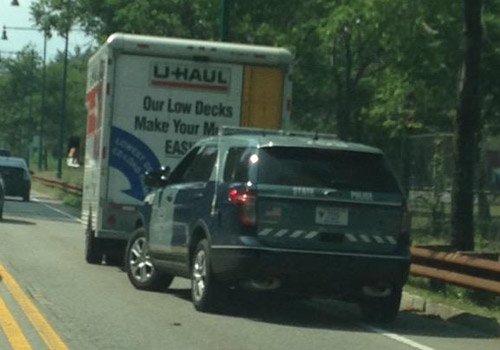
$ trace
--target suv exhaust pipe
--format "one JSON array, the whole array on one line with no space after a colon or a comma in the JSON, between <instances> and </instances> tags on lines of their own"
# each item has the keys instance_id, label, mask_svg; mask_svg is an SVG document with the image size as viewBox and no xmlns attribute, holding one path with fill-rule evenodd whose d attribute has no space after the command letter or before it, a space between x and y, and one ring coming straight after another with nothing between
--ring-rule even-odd
<instances>
[{"instance_id":1,"label":"suv exhaust pipe","mask_svg":"<svg viewBox=\"0 0 500 350\"><path fill-rule=\"evenodd\" d=\"M362 287L362 291L365 296L372 297L386 297L390 295L392 291L392 285L387 283L379 283L379 284L371 286L364 286Z\"/></svg>"},{"instance_id":2,"label":"suv exhaust pipe","mask_svg":"<svg viewBox=\"0 0 500 350\"><path fill-rule=\"evenodd\" d=\"M247 289L261 291L267 291L274 290L280 287L281 283L279 279L275 278L267 278L269 279L257 280L253 279L251 280L245 281L241 283L242 288Z\"/></svg>"}]
</instances>

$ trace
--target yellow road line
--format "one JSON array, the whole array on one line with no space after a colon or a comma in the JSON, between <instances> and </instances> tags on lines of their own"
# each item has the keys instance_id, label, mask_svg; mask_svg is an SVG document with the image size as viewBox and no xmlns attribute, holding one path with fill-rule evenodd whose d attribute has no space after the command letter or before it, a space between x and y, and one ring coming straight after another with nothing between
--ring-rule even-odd
<instances>
[{"instance_id":1,"label":"yellow road line","mask_svg":"<svg viewBox=\"0 0 500 350\"><path fill-rule=\"evenodd\" d=\"M43 340L50 350L68 350L66 345L52 327L46 320L41 313L33 303L26 295L19 285L6 269L0 264L0 276L2 276L3 281L12 295L16 300Z\"/></svg>"},{"instance_id":2,"label":"yellow road line","mask_svg":"<svg viewBox=\"0 0 500 350\"><path fill-rule=\"evenodd\" d=\"M15 350L30 350L32 349L21 329L9 310L2 298L0 298L0 325L7 337L7 339L11 346Z\"/></svg>"}]
</instances>

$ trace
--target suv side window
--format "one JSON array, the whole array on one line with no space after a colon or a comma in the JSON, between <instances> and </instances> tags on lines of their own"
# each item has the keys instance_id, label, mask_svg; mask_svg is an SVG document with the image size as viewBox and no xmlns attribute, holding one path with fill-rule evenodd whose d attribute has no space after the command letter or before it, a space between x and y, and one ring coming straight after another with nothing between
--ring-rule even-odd
<instances>
[{"instance_id":1,"label":"suv side window","mask_svg":"<svg viewBox=\"0 0 500 350\"><path fill-rule=\"evenodd\" d=\"M256 153L256 148L237 147L233 147L228 150L224 171L224 182L245 182L249 181L250 160L249 159L251 155Z\"/></svg>"},{"instance_id":2,"label":"suv side window","mask_svg":"<svg viewBox=\"0 0 500 350\"><path fill-rule=\"evenodd\" d=\"M195 158L200 149L200 147L195 147L189 152L188 153L173 170L169 177L169 184L179 183L182 178L183 175L191 164Z\"/></svg>"},{"instance_id":3,"label":"suv side window","mask_svg":"<svg viewBox=\"0 0 500 350\"><path fill-rule=\"evenodd\" d=\"M171 182L172 183L201 182L206 182L208 181L217 158L217 148L214 146L206 146L206 147L194 149L185 159L187 163L182 162L176 170L172 173Z\"/></svg>"}]
</instances>

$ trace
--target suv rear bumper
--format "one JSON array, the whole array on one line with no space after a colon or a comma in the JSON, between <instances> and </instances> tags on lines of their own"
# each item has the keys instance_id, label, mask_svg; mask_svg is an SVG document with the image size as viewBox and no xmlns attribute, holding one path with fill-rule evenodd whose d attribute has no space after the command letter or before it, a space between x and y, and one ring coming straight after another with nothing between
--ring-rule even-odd
<instances>
[{"instance_id":1,"label":"suv rear bumper","mask_svg":"<svg viewBox=\"0 0 500 350\"><path fill-rule=\"evenodd\" d=\"M375 286L381 283L401 286L405 284L408 277L410 262L409 250L406 255L374 255L364 254L324 252L326 253L292 251L270 248L228 247L220 246L213 246L211 252L211 265L216 278L222 282L232 284L253 280L278 279L283 289L297 289L314 294L322 294L327 295L360 292L363 286Z\"/></svg>"}]
</instances>

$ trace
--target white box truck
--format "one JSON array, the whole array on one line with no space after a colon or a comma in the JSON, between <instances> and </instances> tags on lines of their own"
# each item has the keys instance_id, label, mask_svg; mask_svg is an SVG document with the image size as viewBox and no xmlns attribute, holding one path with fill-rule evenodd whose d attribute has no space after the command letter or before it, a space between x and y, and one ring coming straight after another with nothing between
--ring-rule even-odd
<instances>
[{"instance_id":1,"label":"white box truck","mask_svg":"<svg viewBox=\"0 0 500 350\"><path fill-rule=\"evenodd\" d=\"M244 126L264 128L288 128L291 103L291 75L292 55L286 49L271 47L115 33L107 40L89 60L87 86L87 126L82 204L82 219L86 228L85 258L88 263L101 263L103 255L121 261L125 245L130 234L143 223L140 209L147 190L142 181L143 173L165 166L173 167L190 147L200 138L216 134L220 126Z\"/></svg>"}]
</instances>

